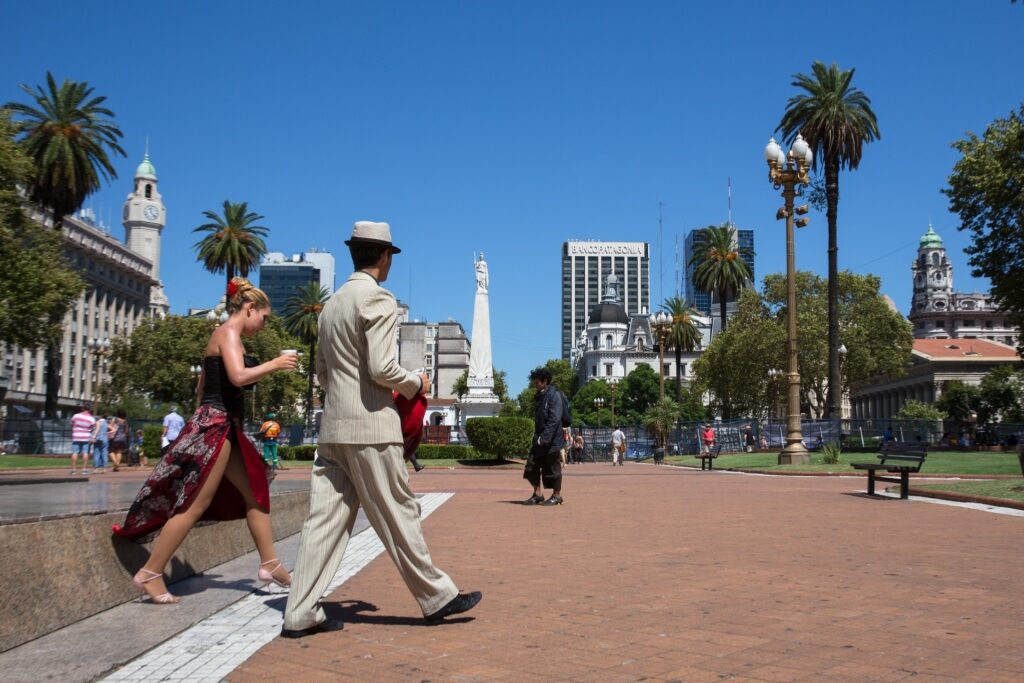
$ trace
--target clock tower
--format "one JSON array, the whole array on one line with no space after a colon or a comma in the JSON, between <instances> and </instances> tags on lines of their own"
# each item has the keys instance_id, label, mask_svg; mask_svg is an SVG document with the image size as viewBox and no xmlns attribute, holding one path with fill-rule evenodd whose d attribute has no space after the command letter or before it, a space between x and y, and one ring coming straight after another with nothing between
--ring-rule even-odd
<instances>
[{"instance_id":1,"label":"clock tower","mask_svg":"<svg viewBox=\"0 0 1024 683\"><path fill-rule=\"evenodd\" d=\"M151 288L150 309L154 316L163 317L168 313L169 305L160 277L161 233L166 221L166 211L157 187L157 176L147 150L135 173L133 190L128 196L123 208L123 223L125 227L125 242L127 247L153 263L152 277L158 282Z\"/></svg>"}]
</instances>

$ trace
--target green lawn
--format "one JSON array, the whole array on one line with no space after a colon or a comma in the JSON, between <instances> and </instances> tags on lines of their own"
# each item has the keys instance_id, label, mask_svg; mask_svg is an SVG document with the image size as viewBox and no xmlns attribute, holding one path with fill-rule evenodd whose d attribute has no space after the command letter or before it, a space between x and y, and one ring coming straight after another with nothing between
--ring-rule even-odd
<instances>
[{"instance_id":1,"label":"green lawn","mask_svg":"<svg viewBox=\"0 0 1024 683\"><path fill-rule=\"evenodd\" d=\"M1021 473L1016 454L1011 452L985 452L930 452L922 469L922 474L992 474L1017 475ZM777 465L777 452L770 453L730 454L721 456L715 460L715 468L761 469L769 471L816 472L835 472L848 474L854 471L849 462L877 462L877 457L871 453L843 453L838 464L822 464L821 454L813 453L809 465ZM669 462L700 468L700 460L691 456L670 456L665 459Z\"/></svg>"},{"instance_id":2,"label":"green lawn","mask_svg":"<svg viewBox=\"0 0 1024 683\"><path fill-rule=\"evenodd\" d=\"M452 467L478 468L507 467L521 467L521 464L503 460L485 459L460 460L456 459L420 459L419 464L432 469L446 469ZM308 468L312 466L313 461L288 460L281 463L284 468ZM412 469L411 465L407 463L407 468Z\"/></svg>"},{"instance_id":3,"label":"green lawn","mask_svg":"<svg viewBox=\"0 0 1024 683\"><path fill-rule=\"evenodd\" d=\"M917 488L932 489L942 491L947 491L965 494L1005 499L1024 502L1024 480L996 480L994 481L964 481L951 483L935 484L930 483L913 485Z\"/></svg>"},{"instance_id":4,"label":"green lawn","mask_svg":"<svg viewBox=\"0 0 1024 683\"><path fill-rule=\"evenodd\" d=\"M30 456L22 455L0 455L0 468L6 469L9 468L26 469L39 468L71 468L71 461L70 457L62 458ZM89 458L89 467L91 468L91 458Z\"/></svg>"}]
</instances>

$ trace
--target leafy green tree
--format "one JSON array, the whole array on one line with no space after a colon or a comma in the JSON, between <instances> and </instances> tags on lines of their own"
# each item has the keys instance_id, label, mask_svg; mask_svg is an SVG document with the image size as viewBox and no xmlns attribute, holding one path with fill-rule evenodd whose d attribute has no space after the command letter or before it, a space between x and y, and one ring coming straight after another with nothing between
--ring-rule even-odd
<instances>
[{"instance_id":1,"label":"leafy green tree","mask_svg":"<svg viewBox=\"0 0 1024 683\"><path fill-rule=\"evenodd\" d=\"M1007 422L1014 422L1013 418L1019 415L1022 409L1022 397L1021 373L1017 372L1010 366L1001 366L994 369L983 378L979 386L978 422L984 424L1000 421Z\"/></svg>"},{"instance_id":2,"label":"leafy green tree","mask_svg":"<svg viewBox=\"0 0 1024 683\"><path fill-rule=\"evenodd\" d=\"M696 287L708 292L714 292L718 295L722 328L726 329L726 318L727 302L730 295L737 294L745 288L750 286L753 276L748 260L755 255L747 248L739 247L735 228L727 223L719 226L709 226L701 231L699 245L690 259L690 264L695 267L693 279Z\"/></svg>"},{"instance_id":3,"label":"leafy green tree","mask_svg":"<svg viewBox=\"0 0 1024 683\"><path fill-rule=\"evenodd\" d=\"M32 163L14 141L15 127L6 111L0 109L0 262L3 266L0 270L0 341L29 349L45 347L57 342L63 331L62 318L85 285L65 260L62 236L37 224L26 215L18 188L27 184L32 168Z\"/></svg>"},{"instance_id":4,"label":"leafy green tree","mask_svg":"<svg viewBox=\"0 0 1024 683\"><path fill-rule=\"evenodd\" d=\"M694 390L698 393L706 390L710 393L712 410L726 419L748 416L761 416L768 412L774 397L769 382L768 369L784 367L786 335L784 325L767 311L756 291L746 290L740 295L736 314L730 327L716 336L694 364L695 384ZM687 419L700 419L704 416L692 416L693 409Z\"/></svg>"},{"instance_id":5,"label":"leafy green tree","mask_svg":"<svg viewBox=\"0 0 1024 683\"><path fill-rule=\"evenodd\" d=\"M496 417L494 418L470 418L466 424L467 437L474 448L482 453L502 459L514 457L524 457L530 453L534 427L533 420L521 417Z\"/></svg>"},{"instance_id":6,"label":"leafy green tree","mask_svg":"<svg viewBox=\"0 0 1024 683\"><path fill-rule=\"evenodd\" d=\"M204 211L203 215L210 221L195 228L193 232L208 234L193 246L197 249L197 260L203 263L205 268L212 273L226 272L226 285L236 274L245 277L258 266L260 258L268 252L263 240L269 232L268 228L255 224L265 217L249 210L247 202L235 203L224 200L221 216L213 211Z\"/></svg>"},{"instance_id":7,"label":"leafy green tree","mask_svg":"<svg viewBox=\"0 0 1024 683\"><path fill-rule=\"evenodd\" d=\"M313 415L313 389L316 364L316 347L318 336L318 326L319 316L330 295L326 288L320 286L318 282L310 282L299 290L298 294L290 299L285 307L284 326L288 333L302 340L310 348L306 371L308 382L305 407L306 424L307 428L311 427Z\"/></svg>"},{"instance_id":8,"label":"leafy green tree","mask_svg":"<svg viewBox=\"0 0 1024 683\"><path fill-rule=\"evenodd\" d=\"M505 371L500 371L492 367L492 374L494 381L494 392L503 403L508 402L508 391ZM453 382L452 392L460 398L468 394L468 368Z\"/></svg>"},{"instance_id":9,"label":"leafy green tree","mask_svg":"<svg viewBox=\"0 0 1024 683\"><path fill-rule=\"evenodd\" d=\"M814 167L823 166L825 180L826 212L828 227L828 374L829 382L828 415L837 415L839 408L840 367L838 349L841 345L840 338L837 251L837 213L839 197L839 173L841 169L857 170L861 160L864 144L880 138L877 119L867 95L851 85L855 69L844 70L834 63L828 66L818 60L812 64L812 75L796 73L792 85L801 92L790 98L777 129L787 143L792 143L800 133L814 152Z\"/></svg>"},{"instance_id":10,"label":"leafy green tree","mask_svg":"<svg viewBox=\"0 0 1024 683\"><path fill-rule=\"evenodd\" d=\"M931 404L927 404L913 399L909 399L904 403L899 412L894 415L894 419L901 420L920 420L937 421L946 418L946 414Z\"/></svg>"},{"instance_id":11,"label":"leafy green tree","mask_svg":"<svg viewBox=\"0 0 1024 683\"><path fill-rule=\"evenodd\" d=\"M599 380L592 380L583 385L572 398L572 405L573 417L576 424L596 426L611 426L612 419L611 412L612 384ZM602 408L598 409L593 401L600 397L604 403Z\"/></svg>"},{"instance_id":12,"label":"leafy green tree","mask_svg":"<svg viewBox=\"0 0 1024 683\"><path fill-rule=\"evenodd\" d=\"M316 361L309 353L304 353L297 372L276 372L261 380L253 393L247 395L247 416L257 421L268 412L274 412L281 424L297 424L302 422L298 408L303 402L302 398L306 384L303 378L303 370L307 377ZM247 352L255 356L261 363L277 357L283 348L302 348L301 340L289 334L278 316L271 316L262 330L251 338L242 338Z\"/></svg>"},{"instance_id":13,"label":"leafy green tree","mask_svg":"<svg viewBox=\"0 0 1024 683\"><path fill-rule=\"evenodd\" d=\"M640 424L644 413L659 400L660 390L660 380L654 369L645 364L639 364L619 383L616 410L617 421L621 424Z\"/></svg>"},{"instance_id":14,"label":"leafy green tree","mask_svg":"<svg viewBox=\"0 0 1024 683\"><path fill-rule=\"evenodd\" d=\"M571 400L576 391L577 379L574 369L568 361L560 359L549 359L542 367L546 368L552 375L551 385L556 387ZM508 402L500 415L506 416L520 416L534 418L534 399L536 392L532 382L527 379L527 386L517 395L514 406Z\"/></svg>"},{"instance_id":15,"label":"leafy green tree","mask_svg":"<svg viewBox=\"0 0 1024 683\"><path fill-rule=\"evenodd\" d=\"M961 222L959 229L971 232L972 244L966 249L973 275L990 278L992 285L992 294L999 306L1009 313L1009 318L1018 330L1019 349L1024 353L1024 105L1017 111L1011 111L1008 117L997 119L990 124L981 138L973 133L951 145L963 156L956 163L949 178L949 186L942 191L950 200L950 209L959 215Z\"/></svg>"},{"instance_id":16,"label":"leafy green tree","mask_svg":"<svg viewBox=\"0 0 1024 683\"><path fill-rule=\"evenodd\" d=\"M146 396L156 404L176 403L186 411L194 410L197 378L191 371L192 367L201 363L211 328L204 318L169 316L163 319L145 319L136 326L129 338L113 337L109 369L110 380L103 389L104 396L112 403L119 403L135 396Z\"/></svg>"},{"instance_id":17,"label":"leafy green tree","mask_svg":"<svg viewBox=\"0 0 1024 683\"><path fill-rule=\"evenodd\" d=\"M840 342L848 348L840 379L843 387L852 388L879 376L898 377L904 375L910 360L912 345L912 330L905 318L887 304L880 292L880 279L873 275L858 275L843 270L838 278ZM815 416L823 416L829 379L828 352L826 340L828 294L826 282L816 274L800 271L796 274L798 330L799 368L801 379L802 408ZM769 311L782 327L785 323L786 281L782 274L770 274L764 280L764 299ZM783 360L776 367L785 368Z\"/></svg>"},{"instance_id":18,"label":"leafy green tree","mask_svg":"<svg viewBox=\"0 0 1024 683\"><path fill-rule=\"evenodd\" d=\"M682 366L682 353L687 352L692 352L700 346L702 339L701 333L694 319L698 312L686 304L685 300L677 295L666 300L661 307L663 311L669 313L673 320L672 330L668 338L668 345L674 350L676 365L676 402L681 404L683 391Z\"/></svg>"},{"instance_id":19,"label":"leafy green tree","mask_svg":"<svg viewBox=\"0 0 1024 683\"><path fill-rule=\"evenodd\" d=\"M54 230L61 231L63 217L77 211L89 195L101 188L101 180L109 180L118 177L108 155L126 155L117 141L124 135L113 122L113 112L103 106L106 96L94 96L89 83L66 80L58 87L53 75L48 72L46 88L21 85L21 89L34 101L34 105L15 102L6 104L5 108L19 117L20 146L34 163L27 188L28 199L51 213ZM46 348L46 390L44 413L47 418L55 418L59 388L60 348L54 339ZM51 311L50 326L60 326L64 310Z\"/></svg>"},{"instance_id":20,"label":"leafy green tree","mask_svg":"<svg viewBox=\"0 0 1024 683\"><path fill-rule=\"evenodd\" d=\"M642 422L650 435L659 443L661 448L666 448L666 441L672 428L680 418L681 414L680 406L669 397L665 397L652 404L642 416Z\"/></svg>"},{"instance_id":21,"label":"leafy green tree","mask_svg":"<svg viewBox=\"0 0 1024 683\"><path fill-rule=\"evenodd\" d=\"M981 404L980 389L976 386L966 384L959 380L950 380L943 383L941 395L934 405L951 419L963 424L971 423L971 413L978 413Z\"/></svg>"}]
</instances>

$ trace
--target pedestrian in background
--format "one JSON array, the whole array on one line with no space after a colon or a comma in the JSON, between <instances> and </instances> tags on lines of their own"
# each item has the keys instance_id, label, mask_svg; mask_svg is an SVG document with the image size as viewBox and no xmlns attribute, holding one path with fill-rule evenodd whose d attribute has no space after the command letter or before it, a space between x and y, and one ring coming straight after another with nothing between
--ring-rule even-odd
<instances>
[{"instance_id":1,"label":"pedestrian in background","mask_svg":"<svg viewBox=\"0 0 1024 683\"><path fill-rule=\"evenodd\" d=\"M753 453L755 446L755 438L753 434L751 425L747 425L744 430L744 439L745 451L748 453Z\"/></svg>"},{"instance_id":2,"label":"pedestrian in background","mask_svg":"<svg viewBox=\"0 0 1024 683\"><path fill-rule=\"evenodd\" d=\"M269 411L266 415L266 421L262 424L257 436L262 440L262 457L265 463L274 469L279 468L278 451L278 440L281 430L281 425L275 420L276 414Z\"/></svg>"},{"instance_id":3,"label":"pedestrian in background","mask_svg":"<svg viewBox=\"0 0 1024 683\"><path fill-rule=\"evenodd\" d=\"M123 454L127 452L130 432L126 413L123 409L119 409L116 414L111 423L110 460L113 465L113 471L119 471L122 460Z\"/></svg>"},{"instance_id":4,"label":"pedestrian in background","mask_svg":"<svg viewBox=\"0 0 1024 683\"><path fill-rule=\"evenodd\" d=\"M613 466L618 465L623 466L624 462L627 444L625 435L617 425L612 433L610 442L612 454L612 462Z\"/></svg>"},{"instance_id":5,"label":"pedestrian in background","mask_svg":"<svg viewBox=\"0 0 1024 683\"><path fill-rule=\"evenodd\" d=\"M168 413L163 420L163 430L161 444L161 455L163 455L166 449L177 439L185 425L185 422L181 415L177 413L177 405L171 405Z\"/></svg>"},{"instance_id":6,"label":"pedestrian in background","mask_svg":"<svg viewBox=\"0 0 1024 683\"><path fill-rule=\"evenodd\" d=\"M573 461L578 464L583 462L583 457L585 446L585 441L583 435L582 429L577 431L572 443L572 447Z\"/></svg>"},{"instance_id":7,"label":"pedestrian in background","mask_svg":"<svg viewBox=\"0 0 1024 683\"><path fill-rule=\"evenodd\" d=\"M80 473L84 475L89 473L88 464L96 421L95 417L91 414L90 408L87 404L81 411L72 416L71 420L72 434L72 462L71 475L76 474L78 457L81 456L81 468Z\"/></svg>"},{"instance_id":8,"label":"pedestrian in background","mask_svg":"<svg viewBox=\"0 0 1024 683\"><path fill-rule=\"evenodd\" d=\"M111 428L107 417L101 416L96 422L94 427L93 438L93 466L94 472L101 474L105 473L108 460L110 436L111 436Z\"/></svg>"}]
</instances>

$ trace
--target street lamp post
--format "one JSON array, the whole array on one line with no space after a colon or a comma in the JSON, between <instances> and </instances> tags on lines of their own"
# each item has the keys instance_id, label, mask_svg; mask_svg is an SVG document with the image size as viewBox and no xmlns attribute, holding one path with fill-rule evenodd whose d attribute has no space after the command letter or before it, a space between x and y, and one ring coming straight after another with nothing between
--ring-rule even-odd
<instances>
[{"instance_id":1,"label":"street lamp post","mask_svg":"<svg viewBox=\"0 0 1024 683\"><path fill-rule=\"evenodd\" d=\"M605 402L604 398L599 396L594 398L593 401L596 410L600 412L603 408Z\"/></svg>"},{"instance_id":2,"label":"street lamp post","mask_svg":"<svg viewBox=\"0 0 1024 683\"><path fill-rule=\"evenodd\" d=\"M779 455L778 464L807 464L810 460L810 456L802 442L800 415L800 380L798 368L797 341L797 329L794 227L804 227L810 221L805 215L808 210L807 205L793 207L798 187L809 183L808 171L813 160L813 153L806 141L799 134L787 155L772 137L763 151L769 168L768 178L776 189L781 189L785 204L776 214L776 219L786 219L787 279L787 323L788 387L787 428L786 443ZM799 219L794 220L794 214L802 215Z\"/></svg>"},{"instance_id":3,"label":"street lamp post","mask_svg":"<svg viewBox=\"0 0 1024 683\"><path fill-rule=\"evenodd\" d=\"M94 404L98 403L99 395L99 388L104 362L110 351L111 345L109 339L104 339L94 338L88 342L88 347L94 358L94 364L95 376L93 384L92 400Z\"/></svg>"},{"instance_id":4,"label":"street lamp post","mask_svg":"<svg viewBox=\"0 0 1024 683\"><path fill-rule=\"evenodd\" d=\"M659 366L658 371L660 383L659 386L659 398L664 400L665 394L664 350L672 330L673 320L672 316L665 312L661 312L650 315L650 322L653 334L657 341L659 349Z\"/></svg>"},{"instance_id":5,"label":"street lamp post","mask_svg":"<svg viewBox=\"0 0 1024 683\"><path fill-rule=\"evenodd\" d=\"M839 399L838 414L832 416L842 421L844 418L844 407L846 403L844 394L845 388L842 383L843 377L843 371L845 364L845 360L848 350L845 344L841 344L837 350L839 360L840 374L839 372L840 382L837 394Z\"/></svg>"}]
</instances>

